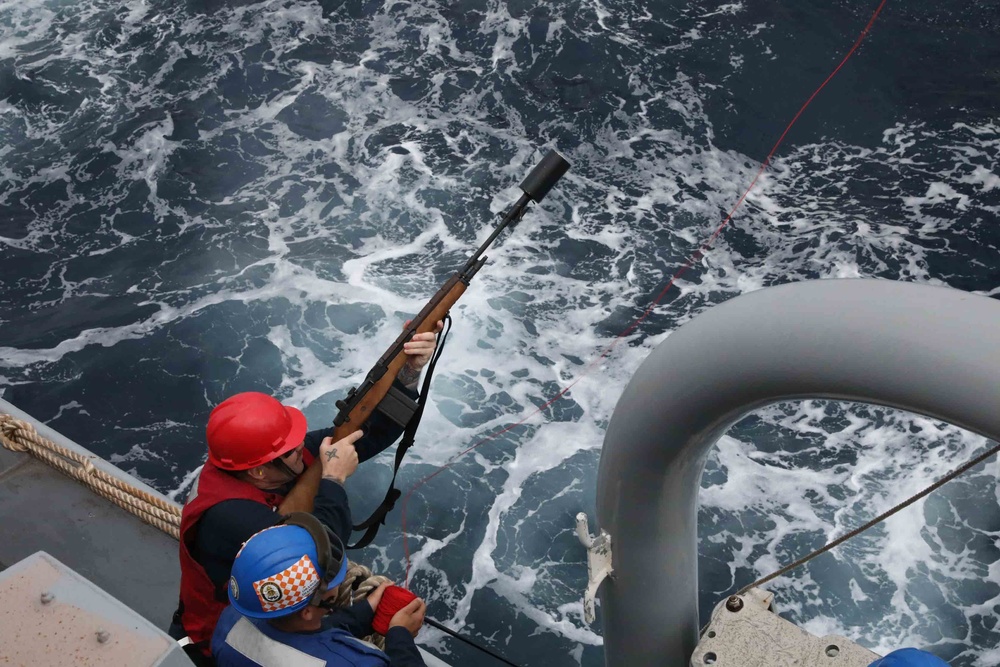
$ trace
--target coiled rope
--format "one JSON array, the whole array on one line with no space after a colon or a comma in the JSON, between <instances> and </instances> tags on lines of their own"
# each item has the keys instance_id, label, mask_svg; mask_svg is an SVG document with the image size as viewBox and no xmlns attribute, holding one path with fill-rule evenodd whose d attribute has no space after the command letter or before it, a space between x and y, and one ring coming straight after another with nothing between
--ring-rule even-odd
<instances>
[{"instance_id":1,"label":"coiled rope","mask_svg":"<svg viewBox=\"0 0 1000 667\"><path fill-rule=\"evenodd\" d=\"M27 453L83 484L111 502L172 537L179 539L182 508L134 486L94 465L95 455L88 456L59 445L39 435L32 424L7 414L0 413L0 445L14 452ZM345 580L338 588L335 597L337 607L346 607L365 597L388 578L374 574L365 566L350 562ZM385 639L380 635L374 634L364 639L383 649Z\"/></svg>"},{"instance_id":2,"label":"coiled rope","mask_svg":"<svg viewBox=\"0 0 1000 667\"><path fill-rule=\"evenodd\" d=\"M362 599L366 598L369 594L384 582L393 583L386 576L372 574L371 569L349 560L347 573L345 579L338 587L335 594L335 603L337 607L347 607ZM385 637L379 634L373 634L362 639L377 646L381 650L385 650Z\"/></svg>"},{"instance_id":3,"label":"coiled rope","mask_svg":"<svg viewBox=\"0 0 1000 667\"><path fill-rule=\"evenodd\" d=\"M93 462L96 456L87 456L61 446L39 435L32 424L6 414L0 414L0 440L5 448L17 452L26 452L80 482L115 504L138 517L145 522L178 539L181 513L181 508L136 487L96 467Z\"/></svg>"}]
</instances>

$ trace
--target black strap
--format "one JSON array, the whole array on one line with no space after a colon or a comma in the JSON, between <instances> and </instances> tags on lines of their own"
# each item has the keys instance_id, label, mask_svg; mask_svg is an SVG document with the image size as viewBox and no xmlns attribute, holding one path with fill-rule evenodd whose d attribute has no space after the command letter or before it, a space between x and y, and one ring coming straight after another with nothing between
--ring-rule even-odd
<instances>
[{"instance_id":1,"label":"black strap","mask_svg":"<svg viewBox=\"0 0 1000 667\"><path fill-rule=\"evenodd\" d=\"M413 445L415 436L429 393L431 381L436 365L443 351L446 339L451 327L452 321L449 314L444 317L444 328L439 338L437 346L428 365L427 370L417 402L418 407L405 428L402 439L396 450L393 475L383 501L367 519L352 527L354 531L365 531L364 535L354 544L345 547L349 550L359 549L367 546L374 540L380 525L384 525L388 514L402 494L394 485L400 466L407 451Z\"/></svg>"}]
</instances>

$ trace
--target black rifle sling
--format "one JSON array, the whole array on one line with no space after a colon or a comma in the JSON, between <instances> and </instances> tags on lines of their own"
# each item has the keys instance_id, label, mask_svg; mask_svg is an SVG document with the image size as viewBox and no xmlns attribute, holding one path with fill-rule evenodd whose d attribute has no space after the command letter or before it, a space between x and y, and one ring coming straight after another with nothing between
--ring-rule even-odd
<instances>
[{"instance_id":1,"label":"black rifle sling","mask_svg":"<svg viewBox=\"0 0 1000 667\"><path fill-rule=\"evenodd\" d=\"M377 534L380 525L384 525L388 514L402 494L394 485L402 461L408 449L413 445L416 432L429 395L431 380L437 363L443 351L446 339L452 324L451 315L446 315L444 319L445 324L434 353L429 363L417 403L417 408L407 425L396 451L393 474L389 487L383 500L379 506L367 519L353 527L354 531L365 531L364 535L354 544L345 547L350 550L363 548L371 543Z\"/></svg>"}]
</instances>

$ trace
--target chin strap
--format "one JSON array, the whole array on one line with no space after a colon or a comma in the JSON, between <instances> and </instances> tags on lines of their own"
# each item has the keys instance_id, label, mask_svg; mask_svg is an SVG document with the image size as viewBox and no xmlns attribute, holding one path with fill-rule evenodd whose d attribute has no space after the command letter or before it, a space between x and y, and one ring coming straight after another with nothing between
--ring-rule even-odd
<instances>
[{"instance_id":1,"label":"chin strap","mask_svg":"<svg viewBox=\"0 0 1000 667\"><path fill-rule=\"evenodd\" d=\"M363 548L371 543L377 534L380 525L384 525L388 514L393 508L402 493L394 485L399 468L408 449L413 445L416 432L429 394L432 376L443 349L452 325L450 314L444 317L444 327L433 355L428 365L427 370L417 402L417 407L407 424L401 441L396 450L393 476L385 496L378 508L365 521L353 526L353 531L365 531L364 535L355 543L346 547L351 550Z\"/></svg>"}]
</instances>

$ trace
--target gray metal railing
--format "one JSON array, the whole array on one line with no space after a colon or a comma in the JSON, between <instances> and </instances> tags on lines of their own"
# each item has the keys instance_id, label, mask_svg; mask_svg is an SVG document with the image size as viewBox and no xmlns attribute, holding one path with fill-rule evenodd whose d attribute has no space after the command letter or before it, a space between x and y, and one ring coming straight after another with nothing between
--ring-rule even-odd
<instances>
[{"instance_id":1,"label":"gray metal railing","mask_svg":"<svg viewBox=\"0 0 1000 667\"><path fill-rule=\"evenodd\" d=\"M818 398L870 403L905 410L948 422L993 439L1000 437L999 380L1000 302L948 288L875 280L828 280L784 285L741 296L708 310L674 332L645 359L618 402L606 435L598 475L597 520L613 541L613 576L600 586L606 661L611 666L686 665L698 641L697 507L701 475L709 449L732 424L751 411L776 402Z\"/></svg>"}]
</instances>

